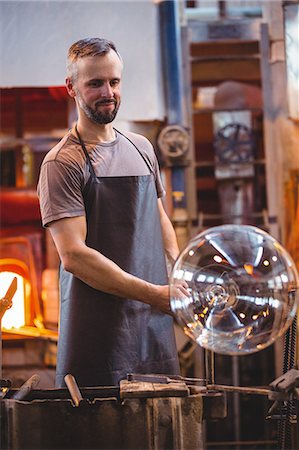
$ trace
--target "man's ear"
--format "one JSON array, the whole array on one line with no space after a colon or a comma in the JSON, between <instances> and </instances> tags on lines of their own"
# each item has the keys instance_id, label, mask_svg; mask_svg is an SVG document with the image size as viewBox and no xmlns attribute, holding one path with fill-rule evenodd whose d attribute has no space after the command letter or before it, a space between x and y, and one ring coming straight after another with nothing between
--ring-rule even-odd
<instances>
[{"instance_id":1,"label":"man's ear","mask_svg":"<svg viewBox=\"0 0 299 450\"><path fill-rule=\"evenodd\" d=\"M73 98L76 96L76 92L75 92L72 80L70 77L67 77L65 83L66 81L66 88L69 95Z\"/></svg>"}]
</instances>

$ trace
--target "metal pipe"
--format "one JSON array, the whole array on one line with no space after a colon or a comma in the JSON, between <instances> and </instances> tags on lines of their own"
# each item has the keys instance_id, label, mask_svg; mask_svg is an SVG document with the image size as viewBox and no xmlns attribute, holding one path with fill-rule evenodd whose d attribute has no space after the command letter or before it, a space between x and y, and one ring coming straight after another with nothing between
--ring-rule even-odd
<instances>
[{"instance_id":1,"label":"metal pipe","mask_svg":"<svg viewBox=\"0 0 299 450\"><path fill-rule=\"evenodd\" d=\"M166 107L167 121L169 125L179 125L183 126L185 121L184 106L184 82L182 62L183 61L182 52L181 34L179 2L175 1L160 1L159 6L162 58L164 78L164 87L166 95ZM181 162L177 162L172 165L171 175L172 179L172 191L177 194L173 196L173 218L175 229L177 228L176 224L177 222L179 234L182 235L181 241L181 246L185 246L187 225L186 198L185 175L185 168Z\"/></svg>"},{"instance_id":2,"label":"metal pipe","mask_svg":"<svg viewBox=\"0 0 299 450\"><path fill-rule=\"evenodd\" d=\"M17 289L17 279L18 278L14 277L6 293L2 299L0 299L0 321L1 321L3 316L7 309L9 309L12 305L12 299Z\"/></svg>"},{"instance_id":3,"label":"metal pipe","mask_svg":"<svg viewBox=\"0 0 299 450\"><path fill-rule=\"evenodd\" d=\"M11 397L15 400L25 400L29 393L39 384L40 380L40 379L39 375L35 374L36 375L31 376L19 389L16 394L15 394Z\"/></svg>"},{"instance_id":4,"label":"metal pipe","mask_svg":"<svg viewBox=\"0 0 299 450\"><path fill-rule=\"evenodd\" d=\"M272 391L272 389L270 388L247 387L237 386L233 386L214 384L209 384L206 386L207 390L216 390L228 392L233 392L245 394L250 394L263 395L268 396Z\"/></svg>"},{"instance_id":5,"label":"metal pipe","mask_svg":"<svg viewBox=\"0 0 299 450\"><path fill-rule=\"evenodd\" d=\"M206 378L206 382L207 386L209 384L214 385L215 383L215 354L213 351L209 350L205 350L205 364Z\"/></svg>"},{"instance_id":6,"label":"metal pipe","mask_svg":"<svg viewBox=\"0 0 299 450\"><path fill-rule=\"evenodd\" d=\"M162 60L165 77L164 78L165 83L164 83L166 95L167 111L168 124L183 124L183 84L182 67L181 63L182 59L182 54L180 34L179 11L179 2L173 1L161 1L159 4L160 24L161 36Z\"/></svg>"},{"instance_id":7,"label":"metal pipe","mask_svg":"<svg viewBox=\"0 0 299 450\"><path fill-rule=\"evenodd\" d=\"M226 1L221 0L219 1L218 2L218 6L220 19L225 19L227 16L226 5Z\"/></svg>"},{"instance_id":8,"label":"metal pipe","mask_svg":"<svg viewBox=\"0 0 299 450\"><path fill-rule=\"evenodd\" d=\"M72 400L76 407L78 407L83 398L80 391L76 381L72 374L67 374L64 378L64 380L66 384L72 399Z\"/></svg>"},{"instance_id":9,"label":"metal pipe","mask_svg":"<svg viewBox=\"0 0 299 450\"><path fill-rule=\"evenodd\" d=\"M7 309L9 309L12 305L12 299L17 289L17 279L18 278L14 277L5 295L1 300L0 298L0 379L2 379L2 325L1 321L3 316Z\"/></svg>"},{"instance_id":10,"label":"metal pipe","mask_svg":"<svg viewBox=\"0 0 299 450\"><path fill-rule=\"evenodd\" d=\"M233 393L233 404L234 426L234 431L235 439L236 441L240 441L241 434L240 407L240 396L238 392ZM232 359L232 373L233 385L238 387L239 383L239 360L237 356L233 356ZM239 448L238 446L237 449Z\"/></svg>"}]
</instances>

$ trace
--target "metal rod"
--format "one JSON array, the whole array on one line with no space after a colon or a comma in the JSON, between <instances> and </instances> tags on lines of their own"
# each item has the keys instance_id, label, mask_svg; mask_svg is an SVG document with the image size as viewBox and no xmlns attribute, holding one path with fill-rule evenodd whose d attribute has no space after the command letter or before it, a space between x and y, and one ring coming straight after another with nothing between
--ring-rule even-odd
<instances>
[{"instance_id":1,"label":"metal rod","mask_svg":"<svg viewBox=\"0 0 299 450\"><path fill-rule=\"evenodd\" d=\"M0 381L2 378L2 318L7 309L9 309L12 305L12 299L17 289L17 279L18 278L14 277L4 296L0 301Z\"/></svg>"},{"instance_id":2,"label":"metal rod","mask_svg":"<svg viewBox=\"0 0 299 450\"><path fill-rule=\"evenodd\" d=\"M16 394L15 394L11 397L15 400L25 400L29 393L39 384L40 380L40 379L39 375L35 374L36 375L31 376L19 389Z\"/></svg>"},{"instance_id":3,"label":"metal rod","mask_svg":"<svg viewBox=\"0 0 299 450\"><path fill-rule=\"evenodd\" d=\"M240 407L240 398L239 393L237 390L233 395L233 405L234 425L234 429L235 441L240 441L241 433L240 428L240 414L241 416ZM239 361L237 356L233 356L232 359L232 374L233 384L234 386L238 386L240 381L239 378ZM240 448L238 447L237 446L237 450Z\"/></svg>"},{"instance_id":4,"label":"metal rod","mask_svg":"<svg viewBox=\"0 0 299 450\"><path fill-rule=\"evenodd\" d=\"M215 382L215 355L213 351L207 350L205 352L205 365L206 379L206 383L209 384L214 384Z\"/></svg>"},{"instance_id":5,"label":"metal rod","mask_svg":"<svg viewBox=\"0 0 299 450\"><path fill-rule=\"evenodd\" d=\"M131 373L127 374L127 380L132 382L136 381L154 383L158 383L165 384L177 382L186 382L184 383L189 384L204 383L206 380L203 378L186 377L179 375L174 375L152 374L142 374Z\"/></svg>"},{"instance_id":6,"label":"metal rod","mask_svg":"<svg viewBox=\"0 0 299 450\"><path fill-rule=\"evenodd\" d=\"M17 279L18 278L14 277L9 287L8 288L6 293L2 299L0 299L0 321L7 309L9 309L12 305L12 299L17 289Z\"/></svg>"},{"instance_id":7,"label":"metal rod","mask_svg":"<svg viewBox=\"0 0 299 450\"><path fill-rule=\"evenodd\" d=\"M270 445L272 447L266 447L269 448L275 448L275 444L277 444L277 440L265 440L245 441L243 440L238 442L234 441L211 441L207 443L207 448L210 448L223 447L224 450L230 449L233 447L240 445L243 447L248 446L252 447L253 446Z\"/></svg>"},{"instance_id":8,"label":"metal rod","mask_svg":"<svg viewBox=\"0 0 299 450\"><path fill-rule=\"evenodd\" d=\"M64 380L66 384L72 399L72 400L76 407L78 407L83 398L80 391L76 381L72 374L67 374L64 378Z\"/></svg>"},{"instance_id":9,"label":"metal rod","mask_svg":"<svg viewBox=\"0 0 299 450\"><path fill-rule=\"evenodd\" d=\"M182 48L180 32L180 14L178 2L161 1L158 5L160 24L160 34L162 52L165 86L167 113L168 124L183 124L183 101L184 97L183 92L183 75L181 62L182 60Z\"/></svg>"},{"instance_id":10,"label":"metal rod","mask_svg":"<svg viewBox=\"0 0 299 450\"><path fill-rule=\"evenodd\" d=\"M246 387L236 386L232 386L213 384L208 384L206 387L207 389L224 391L241 393L248 394L267 395L267 397L271 391L272 393L272 389L268 388Z\"/></svg>"}]
</instances>

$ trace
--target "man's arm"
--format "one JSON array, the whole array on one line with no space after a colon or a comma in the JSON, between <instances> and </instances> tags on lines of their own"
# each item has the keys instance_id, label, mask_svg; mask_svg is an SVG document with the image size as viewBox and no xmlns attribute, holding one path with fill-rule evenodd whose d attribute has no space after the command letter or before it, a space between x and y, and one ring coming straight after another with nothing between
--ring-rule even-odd
<instances>
[{"instance_id":1,"label":"man's arm","mask_svg":"<svg viewBox=\"0 0 299 450\"><path fill-rule=\"evenodd\" d=\"M66 218L55 221L49 224L49 228L59 254L64 269L94 288L102 291L122 297L138 300L151 305L165 312L170 312L169 299L169 286L165 286L155 285L140 279L124 271L112 261L97 251L87 246L85 242L86 238L86 219L84 215L80 217Z\"/></svg>"},{"instance_id":2,"label":"man's arm","mask_svg":"<svg viewBox=\"0 0 299 450\"><path fill-rule=\"evenodd\" d=\"M161 199L158 199L158 205L159 211L162 230L162 234L165 252L168 259L172 266L179 254L179 249L176 236L175 231L170 220L165 211Z\"/></svg>"}]
</instances>

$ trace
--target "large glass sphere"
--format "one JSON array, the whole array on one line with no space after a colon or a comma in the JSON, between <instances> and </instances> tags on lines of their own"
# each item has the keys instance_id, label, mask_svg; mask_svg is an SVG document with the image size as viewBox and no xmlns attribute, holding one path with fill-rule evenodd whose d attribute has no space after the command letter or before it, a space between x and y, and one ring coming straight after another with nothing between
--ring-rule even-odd
<instances>
[{"instance_id":1,"label":"large glass sphere","mask_svg":"<svg viewBox=\"0 0 299 450\"><path fill-rule=\"evenodd\" d=\"M187 335L203 347L222 354L239 355L252 353L263 349L271 344L286 331L295 315L298 302L299 277L294 263L287 251L269 234L253 226L237 225L224 225L206 230L192 239L178 258L171 273L170 283L171 308L178 323Z\"/></svg>"}]
</instances>

